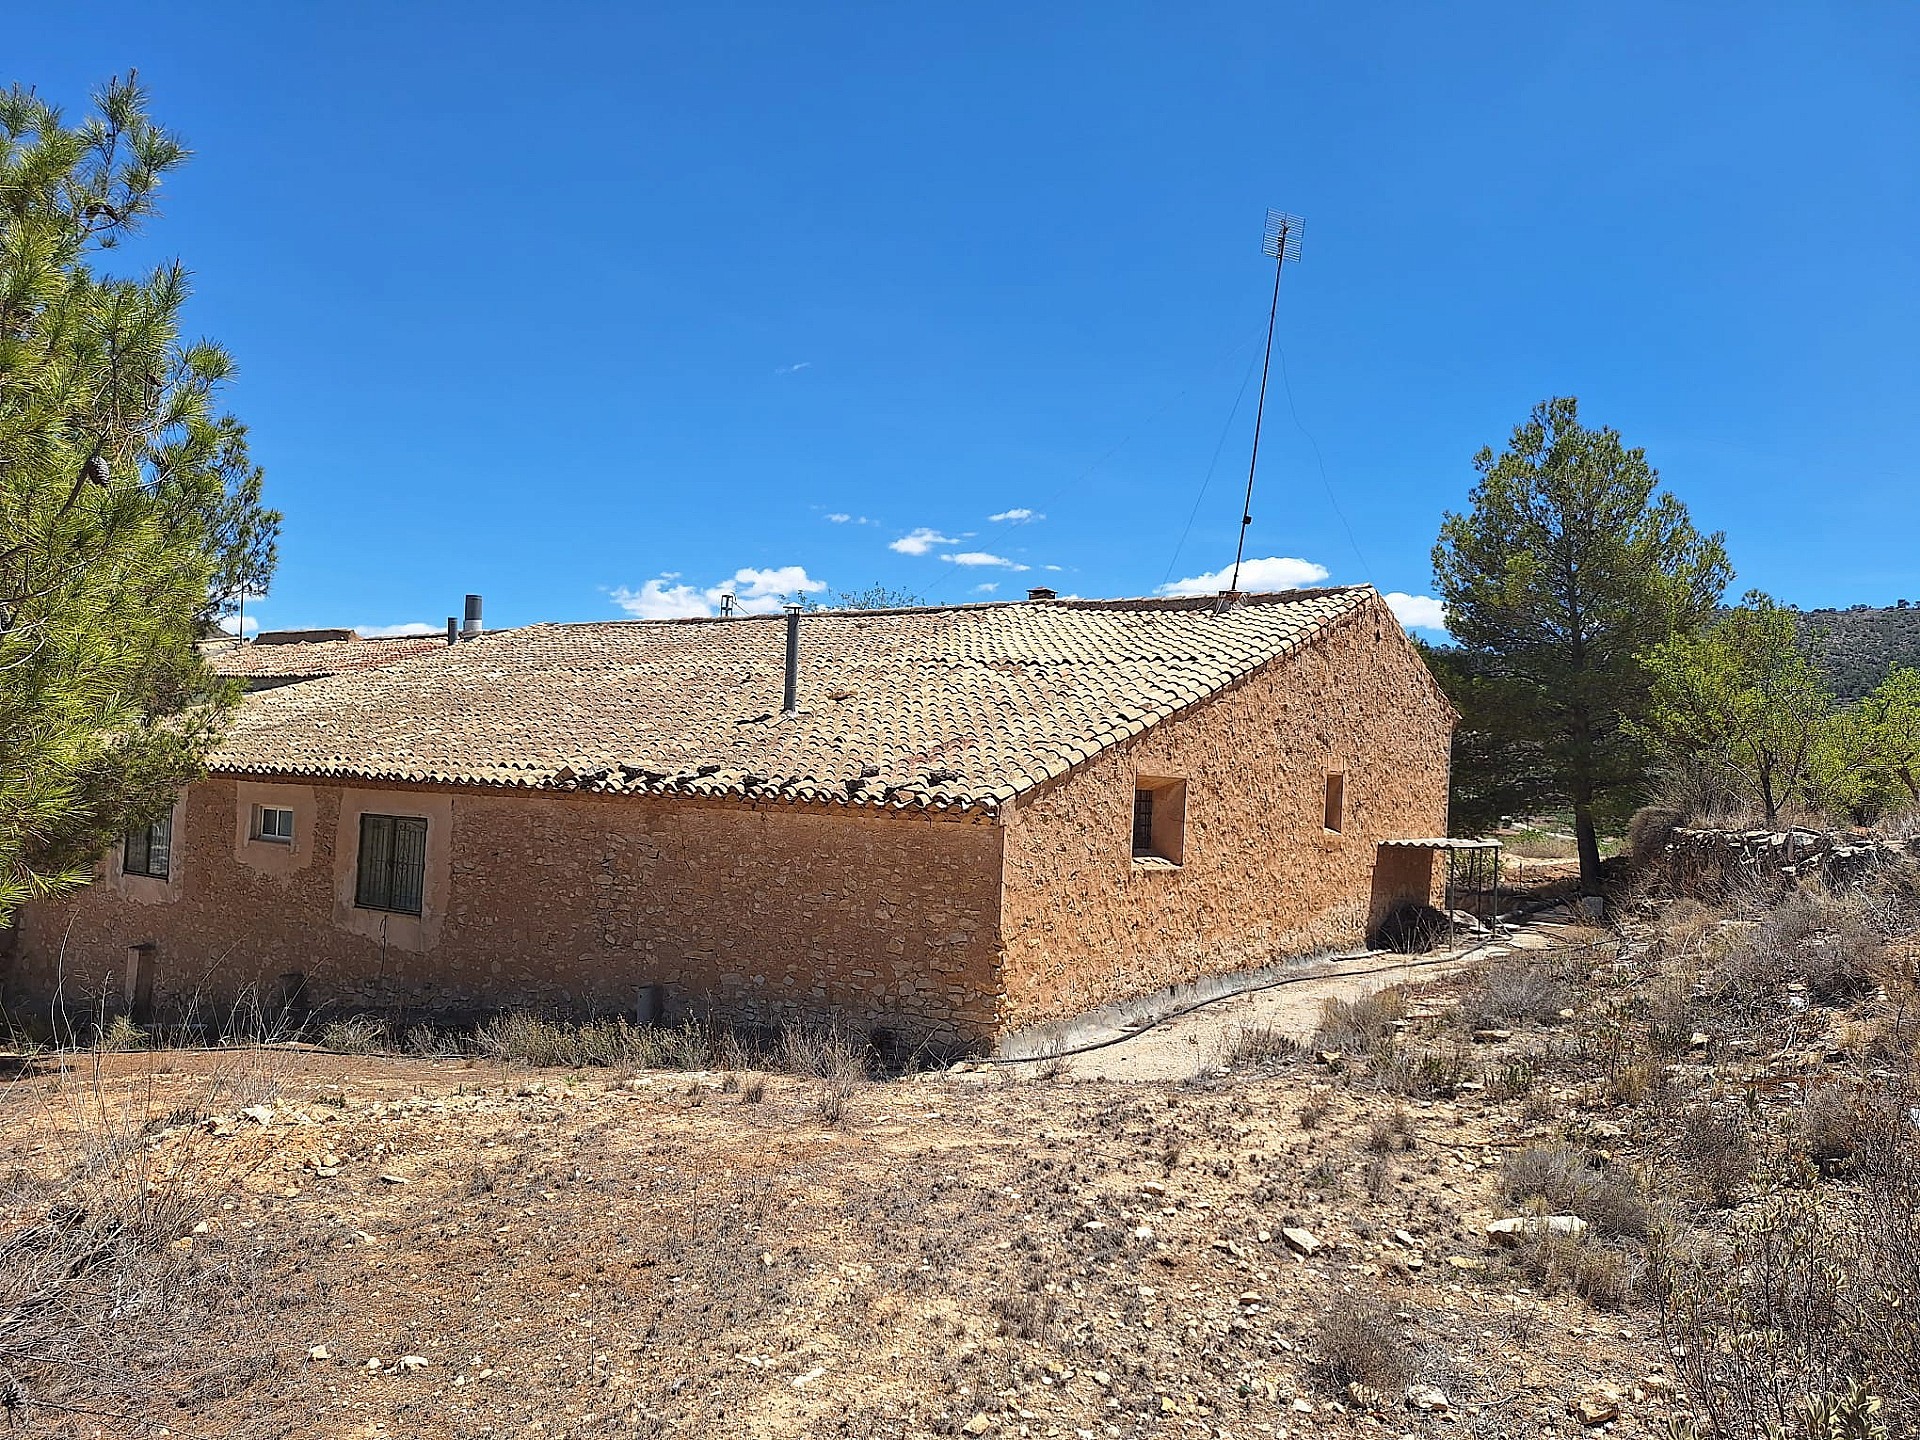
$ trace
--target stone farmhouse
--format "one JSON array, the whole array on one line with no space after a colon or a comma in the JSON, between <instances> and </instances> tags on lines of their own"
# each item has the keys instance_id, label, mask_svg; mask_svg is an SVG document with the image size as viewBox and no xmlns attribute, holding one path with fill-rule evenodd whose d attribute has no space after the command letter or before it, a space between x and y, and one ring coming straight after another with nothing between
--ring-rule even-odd
<instances>
[{"instance_id":1,"label":"stone farmhouse","mask_svg":"<svg viewBox=\"0 0 1920 1440\"><path fill-rule=\"evenodd\" d=\"M248 695L209 769L160 823L125 838L77 896L27 908L1 970L13 1004L115 1000L152 1012L224 1005L246 990L268 1005L403 1011L408 1018L465 1017L516 1007L661 1018L704 1013L760 1024L825 1011L900 1038L989 1045L1011 1031L1205 977L1362 941L1392 907L1434 896L1433 855L1392 841L1444 835L1453 712L1386 604L1369 586L1233 598L1029 602L675 621L544 624L430 641L384 663L351 664L345 651L282 665L341 667Z\"/></svg>"}]
</instances>

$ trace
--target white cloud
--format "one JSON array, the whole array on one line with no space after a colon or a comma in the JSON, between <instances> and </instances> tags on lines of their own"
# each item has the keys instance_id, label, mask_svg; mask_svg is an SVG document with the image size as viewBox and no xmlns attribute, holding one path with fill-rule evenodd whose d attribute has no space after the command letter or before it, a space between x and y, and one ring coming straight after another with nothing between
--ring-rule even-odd
<instances>
[{"instance_id":1,"label":"white cloud","mask_svg":"<svg viewBox=\"0 0 1920 1440\"><path fill-rule=\"evenodd\" d=\"M728 579L705 589L681 582L679 572L670 572L645 582L638 590L618 586L608 592L614 603L638 619L672 619L716 615L724 595L732 594L739 612L753 614L775 613L792 596L817 593L827 589L826 583L810 577L802 566L791 565L766 569L740 568Z\"/></svg>"},{"instance_id":2,"label":"white cloud","mask_svg":"<svg viewBox=\"0 0 1920 1440\"><path fill-rule=\"evenodd\" d=\"M917 556L927 554L934 546L955 543L955 537L949 537L936 530L925 527L919 527L891 542L889 548L898 553Z\"/></svg>"},{"instance_id":3,"label":"white cloud","mask_svg":"<svg viewBox=\"0 0 1920 1440\"><path fill-rule=\"evenodd\" d=\"M999 587L999 582L984 582L973 587L973 593L990 594L996 591Z\"/></svg>"},{"instance_id":4,"label":"white cloud","mask_svg":"<svg viewBox=\"0 0 1920 1440\"><path fill-rule=\"evenodd\" d=\"M220 617L218 626L227 635L242 634L250 635L259 632L260 624L257 618L250 616L242 617L235 615Z\"/></svg>"},{"instance_id":5,"label":"white cloud","mask_svg":"<svg viewBox=\"0 0 1920 1440\"><path fill-rule=\"evenodd\" d=\"M859 526L871 526L877 523L865 515L856 515L846 512L832 512L823 516L827 521L834 524L851 524Z\"/></svg>"},{"instance_id":6,"label":"white cloud","mask_svg":"<svg viewBox=\"0 0 1920 1440\"><path fill-rule=\"evenodd\" d=\"M437 626L424 622L403 622L384 625L362 625L353 627L357 634L364 638L390 638L444 634L444 626Z\"/></svg>"},{"instance_id":7,"label":"white cloud","mask_svg":"<svg viewBox=\"0 0 1920 1440\"><path fill-rule=\"evenodd\" d=\"M1027 570L1029 566L986 552L975 551L943 554L940 558L944 561L967 567L997 566L1018 572Z\"/></svg>"},{"instance_id":8,"label":"white cloud","mask_svg":"<svg viewBox=\"0 0 1920 1440\"><path fill-rule=\"evenodd\" d=\"M774 372L777 375L790 375L811 367L813 363L804 361L789 365L777 367Z\"/></svg>"},{"instance_id":9,"label":"white cloud","mask_svg":"<svg viewBox=\"0 0 1920 1440\"><path fill-rule=\"evenodd\" d=\"M989 516L989 521L1017 524L1030 523L1046 519L1044 515L1027 508L1013 508Z\"/></svg>"},{"instance_id":10,"label":"white cloud","mask_svg":"<svg viewBox=\"0 0 1920 1440\"><path fill-rule=\"evenodd\" d=\"M1382 597L1404 627L1440 631L1446 630L1446 616L1444 606L1440 600L1431 596L1416 596L1398 592L1393 592Z\"/></svg>"},{"instance_id":11,"label":"white cloud","mask_svg":"<svg viewBox=\"0 0 1920 1440\"><path fill-rule=\"evenodd\" d=\"M1045 571L1053 572L1062 572L1064 567L1057 564L1047 564L1042 567Z\"/></svg>"},{"instance_id":12,"label":"white cloud","mask_svg":"<svg viewBox=\"0 0 1920 1440\"><path fill-rule=\"evenodd\" d=\"M1287 557L1267 557L1244 560L1239 569L1239 588L1244 592L1282 591L1316 584L1327 579L1330 573L1326 567L1302 559ZM1158 587L1156 593L1172 596L1192 596L1217 594L1227 589L1234 572L1230 564L1217 571L1189 577Z\"/></svg>"}]
</instances>

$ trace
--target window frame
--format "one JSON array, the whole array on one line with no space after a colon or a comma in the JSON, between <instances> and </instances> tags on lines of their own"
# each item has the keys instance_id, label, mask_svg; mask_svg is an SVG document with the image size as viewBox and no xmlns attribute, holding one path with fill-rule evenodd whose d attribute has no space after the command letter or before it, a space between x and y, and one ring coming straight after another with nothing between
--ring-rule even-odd
<instances>
[{"instance_id":1,"label":"window frame","mask_svg":"<svg viewBox=\"0 0 1920 1440\"><path fill-rule=\"evenodd\" d=\"M148 824L126 831L121 838L121 871L123 875L144 879L171 880L171 868L173 816L171 810ZM160 849L161 857L159 870L153 868L154 839L157 833L162 836ZM138 868L134 862L136 850L140 857Z\"/></svg>"},{"instance_id":2,"label":"window frame","mask_svg":"<svg viewBox=\"0 0 1920 1440\"><path fill-rule=\"evenodd\" d=\"M293 806L262 804L254 804L250 838L256 841L273 844L290 845L294 844L297 821ZM286 833L269 830L266 822L268 815L284 815L286 819Z\"/></svg>"},{"instance_id":3,"label":"window frame","mask_svg":"<svg viewBox=\"0 0 1920 1440\"><path fill-rule=\"evenodd\" d=\"M1185 865L1188 794L1188 781L1182 777L1135 775L1133 825L1130 848L1130 863L1138 869L1179 870ZM1148 841L1144 849L1140 844L1143 819Z\"/></svg>"},{"instance_id":4,"label":"window frame","mask_svg":"<svg viewBox=\"0 0 1920 1440\"><path fill-rule=\"evenodd\" d=\"M417 917L424 915L427 846L430 826L426 817L363 812L359 816L359 835L355 861L354 906L359 909Z\"/></svg>"},{"instance_id":5,"label":"window frame","mask_svg":"<svg viewBox=\"0 0 1920 1440\"><path fill-rule=\"evenodd\" d=\"M1323 793L1323 831L1329 836L1339 836L1344 834L1346 818L1345 771L1327 771Z\"/></svg>"}]
</instances>

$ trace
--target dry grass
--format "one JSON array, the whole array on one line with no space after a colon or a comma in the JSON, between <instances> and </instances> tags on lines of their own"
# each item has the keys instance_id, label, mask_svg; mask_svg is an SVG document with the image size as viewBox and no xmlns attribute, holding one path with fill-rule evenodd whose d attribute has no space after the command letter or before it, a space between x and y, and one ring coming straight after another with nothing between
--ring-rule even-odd
<instances>
[{"instance_id":1,"label":"dry grass","mask_svg":"<svg viewBox=\"0 0 1920 1440\"><path fill-rule=\"evenodd\" d=\"M1330 1300L1321 1313L1315 1333L1312 1354L1315 1365L1331 1394L1348 1399L1354 1386L1396 1398L1415 1374L1413 1342L1396 1310L1377 1299L1364 1296L1339 1295Z\"/></svg>"}]
</instances>

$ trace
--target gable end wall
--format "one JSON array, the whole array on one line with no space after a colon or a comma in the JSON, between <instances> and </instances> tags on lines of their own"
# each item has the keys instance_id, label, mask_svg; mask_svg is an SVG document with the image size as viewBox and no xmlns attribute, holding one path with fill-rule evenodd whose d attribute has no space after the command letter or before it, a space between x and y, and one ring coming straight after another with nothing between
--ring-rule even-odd
<instances>
[{"instance_id":1,"label":"gable end wall","mask_svg":"<svg viewBox=\"0 0 1920 1440\"><path fill-rule=\"evenodd\" d=\"M1377 598L1308 647L1105 754L1050 788L1024 799L1008 813L1002 927L1006 1029L1022 1028L1199 978L1327 949L1357 947L1388 909L1406 899L1432 899L1436 868L1419 852L1378 852L1378 840L1445 834L1453 712L1391 612ZM1131 858L1131 819L1136 777L1186 781L1185 851L1179 868L1136 865ZM1326 778L1336 771L1344 773L1345 815L1342 834L1324 831Z\"/></svg>"}]
</instances>

